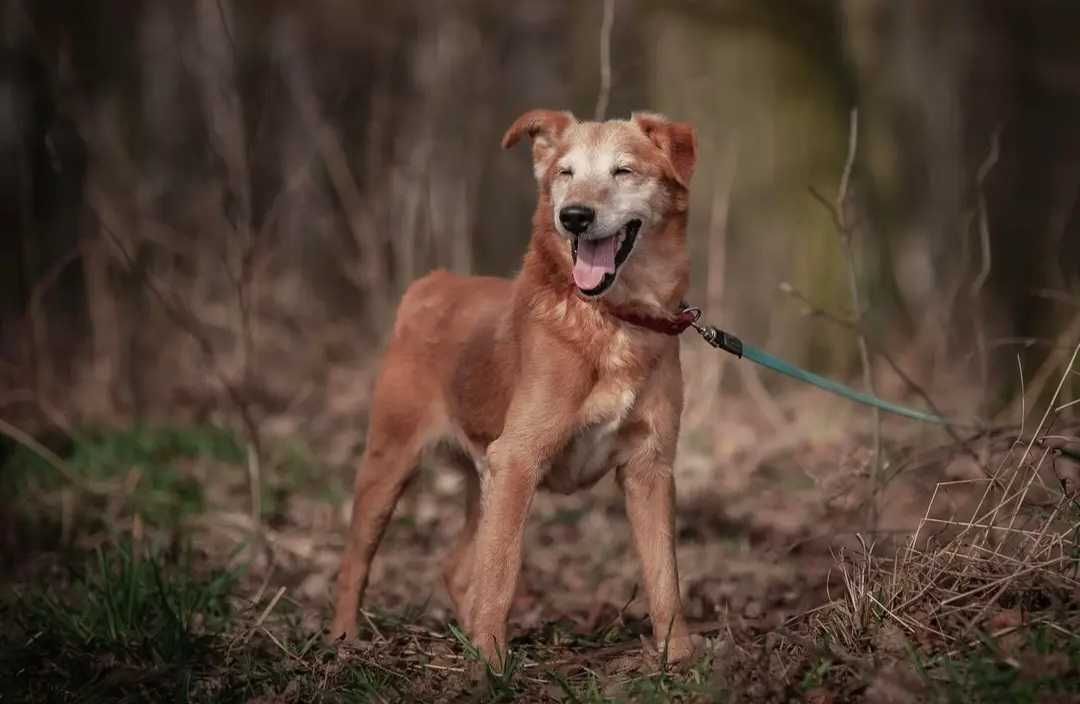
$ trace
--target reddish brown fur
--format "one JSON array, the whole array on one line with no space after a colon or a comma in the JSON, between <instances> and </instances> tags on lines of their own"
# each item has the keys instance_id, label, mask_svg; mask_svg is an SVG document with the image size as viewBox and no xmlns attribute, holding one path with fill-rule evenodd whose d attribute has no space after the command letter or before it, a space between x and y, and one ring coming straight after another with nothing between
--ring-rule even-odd
<instances>
[{"instance_id":1,"label":"reddish brown fur","mask_svg":"<svg viewBox=\"0 0 1080 704\"><path fill-rule=\"evenodd\" d=\"M460 621L488 661L498 666L506 647L506 620L520 567L524 521L536 489L541 486L571 492L603 476L589 468L615 469L627 499L628 517L642 562L655 633L672 661L687 657L693 650L682 615L673 538L674 482L672 470L683 402L677 339L622 323L608 312L613 305L661 315L674 311L688 285L689 269L685 241L687 187L694 161L693 129L654 115L635 116L630 122L577 123L569 113L535 110L518 119L503 138L505 148L530 135L539 192L531 239L520 274L513 280L460 276L436 271L413 284L404 297L375 390L367 446L357 476L352 522L339 580L332 636L355 636L357 611L373 555L398 498L424 450L434 447L468 471L467 524L450 555L444 575ZM612 150L634 161L636 185L646 190L655 222L624 266L614 287L600 299L582 299L570 274L570 249L553 222L552 186L559 159L581 145ZM569 185L573 197L603 204L619 195L614 179L584 178ZM582 438L596 438L597 449L582 445Z\"/></svg>"}]
</instances>

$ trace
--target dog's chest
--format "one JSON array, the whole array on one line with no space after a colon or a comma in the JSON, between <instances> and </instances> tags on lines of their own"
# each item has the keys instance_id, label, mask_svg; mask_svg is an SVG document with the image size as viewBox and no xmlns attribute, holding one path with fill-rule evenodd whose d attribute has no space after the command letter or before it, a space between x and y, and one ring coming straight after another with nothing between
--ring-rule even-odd
<instances>
[{"instance_id":1,"label":"dog's chest","mask_svg":"<svg viewBox=\"0 0 1080 704\"><path fill-rule=\"evenodd\" d=\"M562 493L570 493L595 483L618 463L619 433L634 403L636 395L633 385L624 381L612 381L597 384L581 408L581 426L561 453L556 456L545 476L544 486L550 490Z\"/></svg>"}]
</instances>

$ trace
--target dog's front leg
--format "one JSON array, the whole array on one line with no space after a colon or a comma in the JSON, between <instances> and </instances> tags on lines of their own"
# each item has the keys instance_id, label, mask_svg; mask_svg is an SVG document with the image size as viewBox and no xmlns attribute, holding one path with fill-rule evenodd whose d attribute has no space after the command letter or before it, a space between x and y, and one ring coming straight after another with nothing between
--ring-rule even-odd
<instances>
[{"instance_id":1,"label":"dog's front leg","mask_svg":"<svg viewBox=\"0 0 1080 704\"><path fill-rule=\"evenodd\" d=\"M541 467L533 457L527 455L528 449L514 447L508 437L493 442L488 453L488 475L483 482L482 505L473 569L474 591L469 628L471 640L495 671L502 670L506 653L506 623L521 566L523 536L527 515L541 477Z\"/></svg>"},{"instance_id":2,"label":"dog's front leg","mask_svg":"<svg viewBox=\"0 0 1080 704\"><path fill-rule=\"evenodd\" d=\"M657 646L667 662L678 662L693 656L694 650L684 619L679 589L674 530L675 490L674 475L670 464L658 458L647 456L635 459L619 470L618 478L625 494L628 517L643 570L643 576Z\"/></svg>"},{"instance_id":3,"label":"dog's front leg","mask_svg":"<svg viewBox=\"0 0 1080 704\"><path fill-rule=\"evenodd\" d=\"M578 408L587 388L588 378L576 379L573 368L561 370L551 364L557 357L549 356L523 368L531 370L529 378L519 381L509 408L503 433L487 449L487 468L482 472L481 493L481 514L477 532L473 568L468 631L474 645L497 672L504 668L506 654L506 623L521 567L523 538L527 515L536 491L551 460L570 438Z\"/></svg>"}]
</instances>

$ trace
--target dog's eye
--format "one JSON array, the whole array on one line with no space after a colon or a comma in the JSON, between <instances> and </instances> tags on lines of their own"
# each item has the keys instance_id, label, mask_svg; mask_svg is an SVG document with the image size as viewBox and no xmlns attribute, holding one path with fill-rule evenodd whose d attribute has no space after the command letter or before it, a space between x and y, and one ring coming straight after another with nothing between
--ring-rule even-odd
<instances>
[{"instance_id":1,"label":"dog's eye","mask_svg":"<svg viewBox=\"0 0 1080 704\"><path fill-rule=\"evenodd\" d=\"M615 168L612 173L613 176L629 175L635 173L629 167L621 166Z\"/></svg>"},{"instance_id":2,"label":"dog's eye","mask_svg":"<svg viewBox=\"0 0 1080 704\"><path fill-rule=\"evenodd\" d=\"M570 177L574 176L573 175L573 170L567 167L563 167L558 170L558 176Z\"/></svg>"}]
</instances>

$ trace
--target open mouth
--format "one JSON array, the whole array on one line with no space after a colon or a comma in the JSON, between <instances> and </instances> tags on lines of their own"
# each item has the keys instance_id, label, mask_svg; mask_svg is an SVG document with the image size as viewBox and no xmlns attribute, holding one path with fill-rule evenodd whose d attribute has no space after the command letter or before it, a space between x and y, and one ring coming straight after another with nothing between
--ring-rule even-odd
<instances>
[{"instance_id":1,"label":"open mouth","mask_svg":"<svg viewBox=\"0 0 1080 704\"><path fill-rule=\"evenodd\" d=\"M632 252L642 221L634 219L625 224L616 234L602 239L584 239L575 236L570 243L573 262L573 278L581 293L589 297L599 296L609 289L616 279L619 269Z\"/></svg>"}]
</instances>

